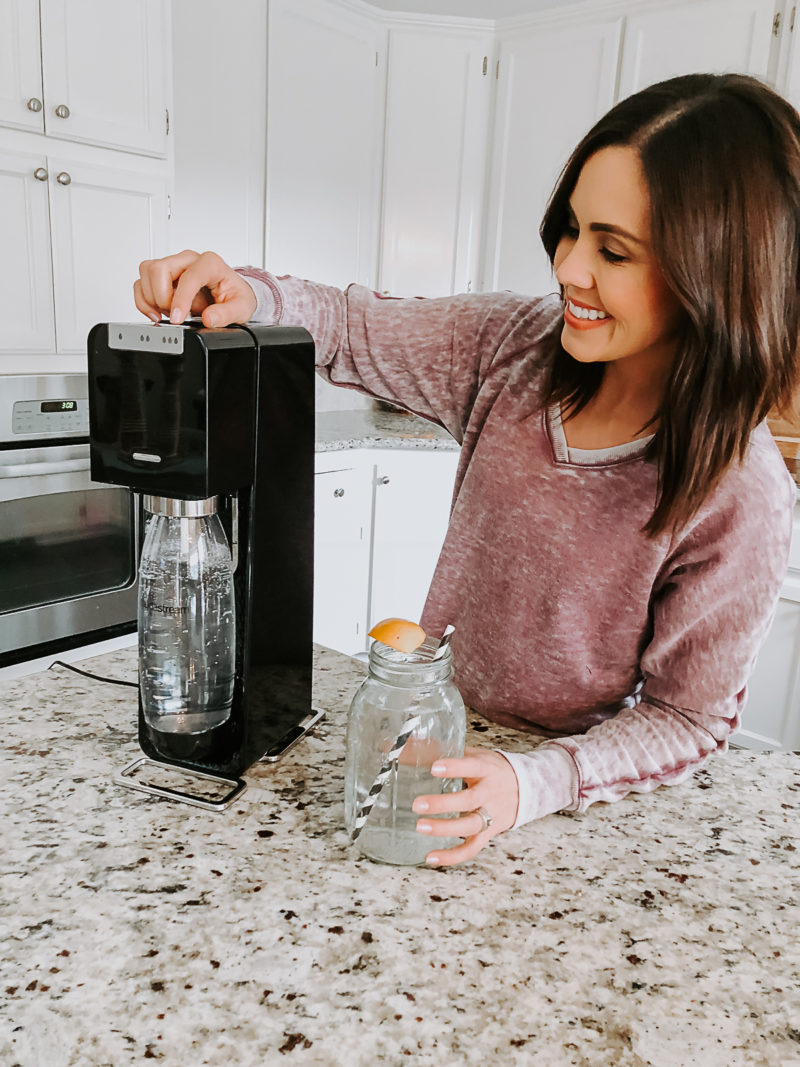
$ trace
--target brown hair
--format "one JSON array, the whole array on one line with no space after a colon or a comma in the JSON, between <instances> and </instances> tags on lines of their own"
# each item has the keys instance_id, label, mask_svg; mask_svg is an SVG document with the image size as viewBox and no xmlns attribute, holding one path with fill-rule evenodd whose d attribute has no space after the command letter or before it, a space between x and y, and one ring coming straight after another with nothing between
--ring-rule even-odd
<instances>
[{"instance_id":1,"label":"brown hair","mask_svg":"<svg viewBox=\"0 0 800 1067\"><path fill-rule=\"evenodd\" d=\"M585 161L604 146L630 146L638 152L649 189L652 248L662 273L686 312L672 372L656 417L658 424L645 456L658 466L658 498L645 532L652 536L690 519L727 468L744 457L752 430L773 408L788 410L799 383L798 330L800 323L800 116L783 98L750 76L695 74L657 83L620 102L587 133L566 164L546 210L539 232L551 262L567 225L569 201ZM566 419L580 411L601 386L604 364L580 364L560 346L560 321L549 339L552 349L543 401L563 403Z\"/></svg>"}]
</instances>

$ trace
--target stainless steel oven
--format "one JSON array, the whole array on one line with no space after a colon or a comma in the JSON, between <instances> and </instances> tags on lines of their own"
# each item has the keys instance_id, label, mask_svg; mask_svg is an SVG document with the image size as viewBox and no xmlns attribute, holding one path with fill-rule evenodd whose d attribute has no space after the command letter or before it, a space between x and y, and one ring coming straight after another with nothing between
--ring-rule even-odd
<instances>
[{"instance_id":1,"label":"stainless steel oven","mask_svg":"<svg viewBox=\"0 0 800 1067\"><path fill-rule=\"evenodd\" d=\"M79 374L49 375L0 375L0 667L135 631L140 514L140 500L122 487L92 483L89 470L87 376Z\"/></svg>"}]
</instances>

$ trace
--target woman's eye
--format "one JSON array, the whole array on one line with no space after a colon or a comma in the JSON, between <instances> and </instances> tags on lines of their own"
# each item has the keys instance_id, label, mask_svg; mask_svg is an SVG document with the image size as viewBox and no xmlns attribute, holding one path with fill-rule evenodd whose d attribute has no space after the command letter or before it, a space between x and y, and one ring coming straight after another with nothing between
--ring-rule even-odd
<instances>
[{"instance_id":1,"label":"woman's eye","mask_svg":"<svg viewBox=\"0 0 800 1067\"><path fill-rule=\"evenodd\" d=\"M601 255L610 263L615 264L626 262L627 257L623 255L615 253L603 246L600 250Z\"/></svg>"}]
</instances>

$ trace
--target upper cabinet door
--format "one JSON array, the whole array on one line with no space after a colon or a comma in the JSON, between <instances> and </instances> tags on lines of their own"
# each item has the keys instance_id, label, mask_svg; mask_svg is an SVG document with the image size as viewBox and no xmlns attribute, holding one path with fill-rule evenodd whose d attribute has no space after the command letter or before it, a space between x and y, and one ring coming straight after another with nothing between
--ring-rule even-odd
<instances>
[{"instance_id":1,"label":"upper cabinet door","mask_svg":"<svg viewBox=\"0 0 800 1067\"><path fill-rule=\"evenodd\" d=\"M624 54L620 74L619 97L623 98L650 84L683 74L697 72L733 72L748 73L764 78L768 76L775 5L774 0L693 0L685 3L641 12L626 18Z\"/></svg>"},{"instance_id":2,"label":"upper cabinet door","mask_svg":"<svg viewBox=\"0 0 800 1067\"><path fill-rule=\"evenodd\" d=\"M354 282L376 285L380 166L385 85L385 28L380 17L324 0L271 0L269 7L268 110L266 264L271 269L341 286Z\"/></svg>"},{"instance_id":3,"label":"upper cabinet door","mask_svg":"<svg viewBox=\"0 0 800 1067\"><path fill-rule=\"evenodd\" d=\"M54 331L48 199L48 175L46 158L42 155L1 151L0 156L0 228L5 254L0 259L0 315L3 325L0 349L12 351L20 355L53 349Z\"/></svg>"},{"instance_id":4,"label":"upper cabinet door","mask_svg":"<svg viewBox=\"0 0 800 1067\"><path fill-rule=\"evenodd\" d=\"M453 29L400 27L390 29L383 193L383 214L380 289L398 296L438 296L478 288L480 222L483 209L486 146L494 72L492 36Z\"/></svg>"},{"instance_id":5,"label":"upper cabinet door","mask_svg":"<svg viewBox=\"0 0 800 1067\"><path fill-rule=\"evenodd\" d=\"M30 0L0 0L0 124L38 132L43 132L42 75L39 36L39 6Z\"/></svg>"},{"instance_id":6,"label":"upper cabinet door","mask_svg":"<svg viewBox=\"0 0 800 1067\"><path fill-rule=\"evenodd\" d=\"M103 321L131 321L140 316L134 306L132 289L140 261L165 254L165 235L167 224L166 187L159 176L91 165L61 157L49 160L53 257L53 273L58 350L63 353L85 353L88 332L95 323Z\"/></svg>"},{"instance_id":7,"label":"upper cabinet door","mask_svg":"<svg viewBox=\"0 0 800 1067\"><path fill-rule=\"evenodd\" d=\"M501 36L491 184L487 222L486 258L483 288L541 295L556 290L550 264L539 239L539 225L557 177L574 147L596 120L612 107L620 45L621 19L574 22L562 26L538 28Z\"/></svg>"},{"instance_id":8,"label":"upper cabinet door","mask_svg":"<svg viewBox=\"0 0 800 1067\"><path fill-rule=\"evenodd\" d=\"M165 45L169 40L166 0L141 0L128 4L110 3L106 0L40 0L46 133L51 136L156 156L167 154L167 89Z\"/></svg>"}]
</instances>

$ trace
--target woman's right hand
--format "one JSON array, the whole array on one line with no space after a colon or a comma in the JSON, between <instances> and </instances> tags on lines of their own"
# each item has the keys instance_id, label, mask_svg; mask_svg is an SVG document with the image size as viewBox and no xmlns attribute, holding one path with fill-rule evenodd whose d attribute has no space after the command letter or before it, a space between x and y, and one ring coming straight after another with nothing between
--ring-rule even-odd
<instances>
[{"instance_id":1,"label":"woman's right hand","mask_svg":"<svg viewBox=\"0 0 800 1067\"><path fill-rule=\"evenodd\" d=\"M257 307L255 295L250 285L214 252L199 253L186 250L163 258L141 262L139 269L141 275L134 284L134 298L137 308L156 323L166 314L172 324L181 324L190 315L200 315L205 326L221 327L236 323L247 323Z\"/></svg>"}]
</instances>

